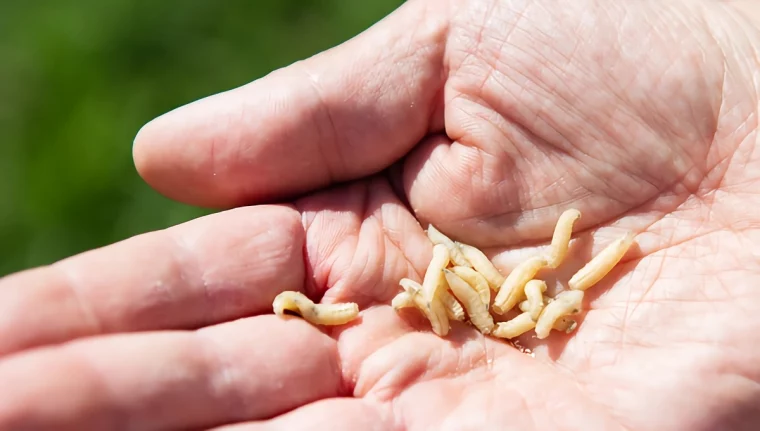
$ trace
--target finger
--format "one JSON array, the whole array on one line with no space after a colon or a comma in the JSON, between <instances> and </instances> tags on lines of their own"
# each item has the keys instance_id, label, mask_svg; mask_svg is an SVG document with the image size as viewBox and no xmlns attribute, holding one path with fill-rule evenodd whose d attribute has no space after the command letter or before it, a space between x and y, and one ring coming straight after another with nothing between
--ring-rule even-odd
<instances>
[{"instance_id":1,"label":"finger","mask_svg":"<svg viewBox=\"0 0 760 431\"><path fill-rule=\"evenodd\" d=\"M319 399L345 395L335 341L301 319L295 318L283 319L270 315L245 319L194 332L135 334L93 338L63 346L39 349L11 356L0 363L0 430L32 429L81 430L88 429L181 429L216 426L227 423L265 419Z\"/></svg>"},{"instance_id":2,"label":"finger","mask_svg":"<svg viewBox=\"0 0 760 431\"><path fill-rule=\"evenodd\" d=\"M148 183L168 197L197 205L221 207L279 199L382 170L404 154L429 130L431 116L443 118L436 102L443 81L442 67L444 29L441 7L426 9L427 2L415 1L407 3L386 19L356 38L333 49L275 72L246 86L199 101L162 116L145 126L134 140L134 159L139 172Z\"/></svg>"},{"instance_id":3,"label":"finger","mask_svg":"<svg viewBox=\"0 0 760 431\"><path fill-rule=\"evenodd\" d=\"M387 303L399 292L398 280L411 276L419 281L430 259L432 246L414 217L403 207L387 182L382 179L374 178L366 181L356 181L341 187L314 194L298 201L296 205L301 212L306 232L306 265L311 291L324 292L323 301L338 302L355 301L363 308L376 302Z\"/></svg>"},{"instance_id":4,"label":"finger","mask_svg":"<svg viewBox=\"0 0 760 431\"><path fill-rule=\"evenodd\" d=\"M245 423L217 428L213 431L257 431L280 430L327 430L338 431L345 430L349 431L358 430L385 430L394 428L392 417L379 411L377 406L372 406L368 403L360 399L350 398L339 398L319 401L305 406L271 420Z\"/></svg>"},{"instance_id":5,"label":"finger","mask_svg":"<svg viewBox=\"0 0 760 431\"><path fill-rule=\"evenodd\" d=\"M551 238L557 218L569 207L580 206L583 216L575 225L575 229L582 230L600 221L599 210L588 204L596 198L586 202L579 202L562 197L557 191L549 191L548 178L543 172L533 175L530 169L524 169L517 165L518 161L490 149L484 149L451 141L447 136L435 135L424 140L405 160L402 179L405 192L417 218L424 224L430 223L455 240L482 247L498 247L530 244ZM518 171L525 171L529 177L517 175ZM531 193L535 190L548 190L541 193ZM600 201L596 208L602 207Z\"/></svg>"},{"instance_id":6,"label":"finger","mask_svg":"<svg viewBox=\"0 0 760 431\"><path fill-rule=\"evenodd\" d=\"M282 290L302 290L304 276L303 255L304 234L299 213L287 207L264 206L234 210L209 216L163 231L139 236L111 246L74 257L51 266L28 271L0 280L0 355L26 348L65 341L79 337L115 332L160 329L194 328L271 310L272 299Z\"/></svg>"}]
</instances>

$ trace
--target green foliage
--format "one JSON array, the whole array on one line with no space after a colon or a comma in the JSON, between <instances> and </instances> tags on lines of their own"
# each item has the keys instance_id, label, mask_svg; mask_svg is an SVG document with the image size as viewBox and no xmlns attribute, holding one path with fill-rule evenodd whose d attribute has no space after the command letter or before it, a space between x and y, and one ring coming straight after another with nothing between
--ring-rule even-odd
<instances>
[{"instance_id":1,"label":"green foliage","mask_svg":"<svg viewBox=\"0 0 760 431\"><path fill-rule=\"evenodd\" d=\"M161 229L208 213L170 201L150 189L135 172L131 156L131 143L140 126L162 113L202 97L242 85L269 72L337 44L361 32L400 5L402 0L107 0L0 1L0 211L0 275L48 263L148 231Z\"/></svg>"}]
</instances>

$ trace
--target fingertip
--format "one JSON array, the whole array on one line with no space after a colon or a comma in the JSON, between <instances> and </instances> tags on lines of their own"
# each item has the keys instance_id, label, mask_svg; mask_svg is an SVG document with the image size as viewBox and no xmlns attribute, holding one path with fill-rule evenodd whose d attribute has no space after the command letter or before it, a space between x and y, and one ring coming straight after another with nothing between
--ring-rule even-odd
<instances>
[{"instance_id":1,"label":"fingertip","mask_svg":"<svg viewBox=\"0 0 760 431\"><path fill-rule=\"evenodd\" d=\"M227 150L229 145L219 145L224 133L218 133L220 120L224 120L225 115L222 109L234 101L225 93L201 99L168 112L150 121L139 130L134 138L132 151L133 159L137 172L146 183L161 194L171 199L191 205L213 208L227 208L241 204L237 190L231 190L230 186L236 184L221 177L228 171L216 167L220 155L215 152L220 149Z\"/></svg>"},{"instance_id":2,"label":"fingertip","mask_svg":"<svg viewBox=\"0 0 760 431\"><path fill-rule=\"evenodd\" d=\"M181 153L174 150L172 155L166 145L167 137L163 136L167 130L171 130L171 119L166 120L172 113L170 112L154 119L141 127L134 138L132 148L132 156L136 171L147 184L160 193L171 199L176 199L180 197L174 191L176 186L172 180L177 175L166 175L170 172L172 161L182 157ZM183 201L187 197L181 196Z\"/></svg>"},{"instance_id":3,"label":"fingertip","mask_svg":"<svg viewBox=\"0 0 760 431\"><path fill-rule=\"evenodd\" d=\"M138 131L133 141L132 148L132 155L134 166L139 176L149 185L157 189L161 182L155 177L160 173L155 170L156 165L152 162L155 156L155 146L151 147L150 143L154 141L152 137L155 127L154 123L159 119L156 119L142 126Z\"/></svg>"}]
</instances>

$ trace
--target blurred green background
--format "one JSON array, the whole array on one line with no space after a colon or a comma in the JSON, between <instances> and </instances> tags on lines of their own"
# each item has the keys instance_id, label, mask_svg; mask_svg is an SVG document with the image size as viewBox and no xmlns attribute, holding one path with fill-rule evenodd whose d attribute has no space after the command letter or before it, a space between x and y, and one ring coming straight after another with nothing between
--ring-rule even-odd
<instances>
[{"instance_id":1,"label":"blurred green background","mask_svg":"<svg viewBox=\"0 0 760 431\"><path fill-rule=\"evenodd\" d=\"M242 85L273 70L333 46L361 32L402 4L401 0L55 0L49 1L0 1L0 211L0 275L44 264L149 231L164 228L208 213L204 211L172 202L150 189L135 172L131 156L131 142L141 126L162 113L202 97Z\"/></svg>"}]
</instances>

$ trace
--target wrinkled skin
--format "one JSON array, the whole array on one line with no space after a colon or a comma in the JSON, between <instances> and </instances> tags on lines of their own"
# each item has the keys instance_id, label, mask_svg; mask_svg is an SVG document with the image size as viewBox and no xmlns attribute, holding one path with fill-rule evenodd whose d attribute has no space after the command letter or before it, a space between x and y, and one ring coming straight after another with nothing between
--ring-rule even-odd
<instances>
[{"instance_id":1,"label":"wrinkled skin","mask_svg":"<svg viewBox=\"0 0 760 431\"><path fill-rule=\"evenodd\" d=\"M240 88L179 109L147 125L135 139L135 162L146 181L167 196L193 204L237 208L2 279L0 286L0 400L0 429L192 429L228 425L233 429L584 430L747 430L760 428L760 154L757 146L759 33L748 18L726 3L667 1L455 1L413 0L371 29L347 43ZM402 277L421 278L432 251L422 229L429 222L454 238L485 248L505 272L549 239L558 215L570 206L582 211L571 259L545 278L554 288L626 228L638 232L637 243L616 270L587 293L579 327L572 335L556 333L543 342L525 334L519 342L535 351L535 358L458 322L445 340L433 335L426 321L412 309L396 314L388 305ZM301 290L325 302L357 301L363 309L361 320L341 328L316 328L299 319L271 316L271 299L282 290Z\"/></svg>"}]
</instances>

